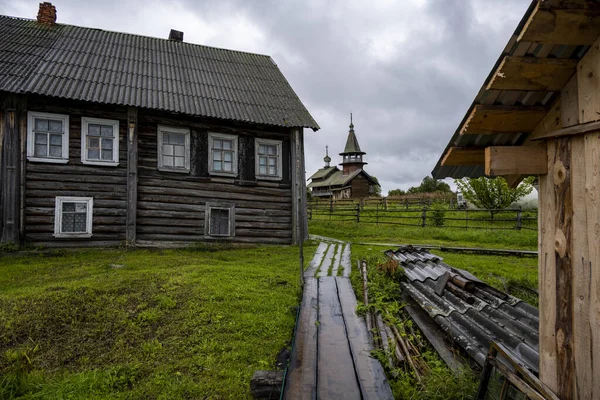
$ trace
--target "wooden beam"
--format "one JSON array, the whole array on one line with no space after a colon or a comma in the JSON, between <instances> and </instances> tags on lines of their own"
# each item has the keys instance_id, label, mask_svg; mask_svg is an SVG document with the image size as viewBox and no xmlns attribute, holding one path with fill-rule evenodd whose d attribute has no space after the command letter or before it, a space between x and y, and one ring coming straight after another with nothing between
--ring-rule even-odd
<instances>
[{"instance_id":1,"label":"wooden beam","mask_svg":"<svg viewBox=\"0 0 600 400\"><path fill-rule=\"evenodd\" d=\"M572 2L567 6L561 6L558 1L548 6L539 1L517 39L520 42L529 42L549 44L578 45L590 45L595 42L600 34L600 12L597 7L591 6L585 6L585 2Z\"/></svg>"},{"instance_id":2,"label":"wooden beam","mask_svg":"<svg viewBox=\"0 0 600 400\"><path fill-rule=\"evenodd\" d=\"M588 50L579 63L577 73L577 92L579 123L585 123L600 120L600 37Z\"/></svg>"},{"instance_id":3,"label":"wooden beam","mask_svg":"<svg viewBox=\"0 0 600 400\"><path fill-rule=\"evenodd\" d=\"M561 91L560 98L561 120L563 128L579 124L579 111L578 90L577 73L569 81Z\"/></svg>"},{"instance_id":4,"label":"wooden beam","mask_svg":"<svg viewBox=\"0 0 600 400\"><path fill-rule=\"evenodd\" d=\"M523 175L518 174L514 175L510 175L504 176L505 179L509 188L514 189L518 187L518 186L527 175Z\"/></svg>"},{"instance_id":5,"label":"wooden beam","mask_svg":"<svg viewBox=\"0 0 600 400\"><path fill-rule=\"evenodd\" d=\"M18 100L16 96L12 95L7 95L4 99L4 104L0 104L4 109L4 115L2 141L3 139L0 172L0 205L2 210L0 226L2 227L0 234L0 243L10 242L18 244L20 237L20 159L20 136L19 131L20 127L19 120Z\"/></svg>"},{"instance_id":6,"label":"wooden beam","mask_svg":"<svg viewBox=\"0 0 600 400\"><path fill-rule=\"evenodd\" d=\"M135 245L137 229L137 200L138 190L137 186L138 180L138 110L134 107L129 107L127 113L128 117L127 136L127 203L126 226L126 240L128 245Z\"/></svg>"},{"instance_id":7,"label":"wooden beam","mask_svg":"<svg viewBox=\"0 0 600 400\"><path fill-rule=\"evenodd\" d=\"M443 159L441 165L444 166L477 165L484 165L485 159L484 148L469 148L451 147L446 154Z\"/></svg>"},{"instance_id":8,"label":"wooden beam","mask_svg":"<svg viewBox=\"0 0 600 400\"><path fill-rule=\"evenodd\" d=\"M538 135L531 140L538 140L552 138L556 137L571 136L575 135L584 134L593 131L600 131L600 120L595 122L591 122L584 124L576 125L565 128L555 130L544 133Z\"/></svg>"},{"instance_id":9,"label":"wooden beam","mask_svg":"<svg viewBox=\"0 0 600 400\"><path fill-rule=\"evenodd\" d=\"M577 60L571 59L560 59L529 57L523 57L505 56L502 61L496 72L487 86L486 90L511 90L534 91L560 91L574 74L576 72Z\"/></svg>"},{"instance_id":10,"label":"wooden beam","mask_svg":"<svg viewBox=\"0 0 600 400\"><path fill-rule=\"evenodd\" d=\"M522 175L538 175L547 173L547 160L546 147L545 146L529 146L525 147L517 146L494 146L485 148L485 174L489 176Z\"/></svg>"},{"instance_id":11,"label":"wooden beam","mask_svg":"<svg viewBox=\"0 0 600 400\"><path fill-rule=\"evenodd\" d=\"M527 133L532 132L547 113L548 109L537 106L508 106L486 105L476 105L471 112L459 134L494 134L517 133Z\"/></svg>"}]
</instances>

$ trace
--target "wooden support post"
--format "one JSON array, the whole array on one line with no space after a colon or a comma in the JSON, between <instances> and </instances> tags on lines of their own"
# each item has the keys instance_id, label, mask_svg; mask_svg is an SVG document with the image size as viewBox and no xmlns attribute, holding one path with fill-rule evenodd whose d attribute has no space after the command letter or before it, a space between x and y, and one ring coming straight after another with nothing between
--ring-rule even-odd
<instances>
[{"instance_id":1,"label":"wooden support post","mask_svg":"<svg viewBox=\"0 0 600 400\"><path fill-rule=\"evenodd\" d=\"M127 136L127 203L126 226L126 241L128 246L134 246L136 239L137 223L136 225L137 211L137 195L138 173L138 112L137 108L129 107L127 113L128 117Z\"/></svg>"},{"instance_id":2,"label":"wooden support post","mask_svg":"<svg viewBox=\"0 0 600 400\"><path fill-rule=\"evenodd\" d=\"M4 100L2 105L3 111L2 132L0 136L2 140L2 150L0 170L0 187L1 223L0 242L5 243L10 242L20 244L20 192L20 181L21 157L19 113L17 106L18 99L14 96L9 95Z\"/></svg>"}]
</instances>

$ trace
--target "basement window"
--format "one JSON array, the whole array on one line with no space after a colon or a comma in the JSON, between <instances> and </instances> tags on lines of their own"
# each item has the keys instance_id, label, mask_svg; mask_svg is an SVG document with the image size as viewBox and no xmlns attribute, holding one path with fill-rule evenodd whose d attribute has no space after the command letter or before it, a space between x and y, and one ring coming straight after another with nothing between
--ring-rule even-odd
<instances>
[{"instance_id":1,"label":"basement window","mask_svg":"<svg viewBox=\"0 0 600 400\"><path fill-rule=\"evenodd\" d=\"M205 234L210 237L234 237L235 225L234 221L235 217L235 206L208 204L206 206L205 230Z\"/></svg>"},{"instance_id":2,"label":"basement window","mask_svg":"<svg viewBox=\"0 0 600 400\"><path fill-rule=\"evenodd\" d=\"M282 180L282 142L280 141L263 139L256 139L255 144L256 174L257 178L259 179Z\"/></svg>"},{"instance_id":3,"label":"basement window","mask_svg":"<svg viewBox=\"0 0 600 400\"><path fill-rule=\"evenodd\" d=\"M118 166L119 161L119 120L112 120L82 117L81 158L82 164Z\"/></svg>"},{"instance_id":4,"label":"basement window","mask_svg":"<svg viewBox=\"0 0 600 400\"><path fill-rule=\"evenodd\" d=\"M166 171L188 173L190 170L190 133L189 129L163 126L159 126L157 138L158 156L158 169L162 171Z\"/></svg>"},{"instance_id":5,"label":"basement window","mask_svg":"<svg viewBox=\"0 0 600 400\"><path fill-rule=\"evenodd\" d=\"M209 133L209 170L211 175L236 176L237 174L237 155L238 141L237 136L214 133Z\"/></svg>"},{"instance_id":6,"label":"basement window","mask_svg":"<svg viewBox=\"0 0 600 400\"><path fill-rule=\"evenodd\" d=\"M67 163L69 156L69 116L65 115L36 112L28 112L27 149L27 157L29 161L55 163Z\"/></svg>"},{"instance_id":7,"label":"basement window","mask_svg":"<svg viewBox=\"0 0 600 400\"><path fill-rule=\"evenodd\" d=\"M55 218L54 237L92 237L93 198L89 197L55 197Z\"/></svg>"}]
</instances>

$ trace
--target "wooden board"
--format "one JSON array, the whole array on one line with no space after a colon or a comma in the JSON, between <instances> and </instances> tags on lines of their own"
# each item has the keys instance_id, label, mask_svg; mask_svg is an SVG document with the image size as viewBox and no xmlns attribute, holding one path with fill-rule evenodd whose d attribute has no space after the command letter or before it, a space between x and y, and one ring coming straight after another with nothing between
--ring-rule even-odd
<instances>
[{"instance_id":1,"label":"wooden board","mask_svg":"<svg viewBox=\"0 0 600 400\"><path fill-rule=\"evenodd\" d=\"M290 399L315 400L317 397L317 356L318 318L319 301L318 294L319 290L318 285L318 280L312 276L305 278L302 301L296 334L285 385L284 399Z\"/></svg>"},{"instance_id":2,"label":"wooden board","mask_svg":"<svg viewBox=\"0 0 600 400\"><path fill-rule=\"evenodd\" d=\"M485 162L485 156L484 149L482 148L451 147L446 154L442 160L441 165L444 166L477 165L483 165Z\"/></svg>"},{"instance_id":3,"label":"wooden board","mask_svg":"<svg viewBox=\"0 0 600 400\"><path fill-rule=\"evenodd\" d=\"M337 276L340 265L343 249L343 245L338 245L336 249L336 252L334 257L332 269L331 274L331 276Z\"/></svg>"},{"instance_id":4,"label":"wooden board","mask_svg":"<svg viewBox=\"0 0 600 400\"><path fill-rule=\"evenodd\" d=\"M485 174L489 176L520 175L534 175L545 174L547 171L547 160L546 147L543 143L539 146L490 146L485 149Z\"/></svg>"},{"instance_id":5,"label":"wooden board","mask_svg":"<svg viewBox=\"0 0 600 400\"><path fill-rule=\"evenodd\" d=\"M555 220L556 207L554 197L554 182L553 173L541 175L539 181L539 224L538 228L539 242L538 269L540 287L539 288L539 301L540 319L539 328L540 380L555 393L557 388L557 362L555 330L556 316L556 267L554 254ZM553 159L550 155L554 154L556 147L555 140L548 141L548 167L551 172L554 165Z\"/></svg>"},{"instance_id":6,"label":"wooden board","mask_svg":"<svg viewBox=\"0 0 600 400\"><path fill-rule=\"evenodd\" d=\"M565 59L526 57L505 56L503 60L488 84L486 90L509 90L532 91L560 91L574 74L576 70L577 60L573 59Z\"/></svg>"},{"instance_id":7,"label":"wooden board","mask_svg":"<svg viewBox=\"0 0 600 400\"><path fill-rule=\"evenodd\" d=\"M548 112L546 108L535 106L500 106L476 105L471 112L465 123L461 129L460 134L489 134L512 133L527 133L532 132Z\"/></svg>"},{"instance_id":8,"label":"wooden board","mask_svg":"<svg viewBox=\"0 0 600 400\"><path fill-rule=\"evenodd\" d=\"M564 87L561 91L560 97L561 107L560 105L562 127L564 128L579 124L579 109L578 96L577 75L574 75Z\"/></svg>"},{"instance_id":9,"label":"wooden board","mask_svg":"<svg viewBox=\"0 0 600 400\"><path fill-rule=\"evenodd\" d=\"M540 7L539 2L529 18L517 40L520 42L529 42L551 44L576 45L591 45L597 39L600 34L600 15L596 9L573 8L558 9L560 8Z\"/></svg>"},{"instance_id":10,"label":"wooden board","mask_svg":"<svg viewBox=\"0 0 600 400\"><path fill-rule=\"evenodd\" d=\"M328 272L333 260L333 256L334 256L337 245L332 243L329 247L327 252L321 264L317 273L317 277L324 277L328 275Z\"/></svg>"},{"instance_id":11,"label":"wooden board","mask_svg":"<svg viewBox=\"0 0 600 400\"><path fill-rule=\"evenodd\" d=\"M600 120L600 39L598 39L589 49L585 55L580 61L578 66L577 77L578 102L579 106L579 123L585 123Z\"/></svg>"},{"instance_id":12,"label":"wooden board","mask_svg":"<svg viewBox=\"0 0 600 400\"><path fill-rule=\"evenodd\" d=\"M317 397L321 399L361 399L361 393L356 378L353 361L349 346L342 312L335 277L324 277L319 279L319 317L318 340L318 358Z\"/></svg>"},{"instance_id":13,"label":"wooden board","mask_svg":"<svg viewBox=\"0 0 600 400\"><path fill-rule=\"evenodd\" d=\"M376 359L372 358L370 353L373 349L373 344L364 320L356 314L357 301L349 279L341 277L336 278L343 317L346 325L347 335L354 362L356 372L363 399L394 399L382 366Z\"/></svg>"},{"instance_id":14,"label":"wooden board","mask_svg":"<svg viewBox=\"0 0 600 400\"><path fill-rule=\"evenodd\" d=\"M342 255L341 264L343 268L343 276L345 277L349 277L351 270L351 247L350 243L347 243L344 249L344 251Z\"/></svg>"},{"instance_id":15,"label":"wooden board","mask_svg":"<svg viewBox=\"0 0 600 400\"><path fill-rule=\"evenodd\" d=\"M308 267L304 273L304 278L314 277L318 269L329 246L326 242L320 242L318 247Z\"/></svg>"}]
</instances>

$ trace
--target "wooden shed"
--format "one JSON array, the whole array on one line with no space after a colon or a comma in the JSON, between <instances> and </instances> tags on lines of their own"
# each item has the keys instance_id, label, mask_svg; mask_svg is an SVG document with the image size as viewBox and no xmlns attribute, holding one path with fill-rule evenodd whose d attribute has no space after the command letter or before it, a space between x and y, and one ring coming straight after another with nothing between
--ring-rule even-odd
<instances>
[{"instance_id":1,"label":"wooden shed","mask_svg":"<svg viewBox=\"0 0 600 400\"><path fill-rule=\"evenodd\" d=\"M0 16L0 241L62 246L150 245L218 240L266 243L297 243L301 225L306 225L303 128L319 128L270 56L214 48L183 42L183 32L172 31L167 40L56 23L56 8L49 3L41 3L37 20Z\"/></svg>"},{"instance_id":2,"label":"wooden shed","mask_svg":"<svg viewBox=\"0 0 600 400\"><path fill-rule=\"evenodd\" d=\"M525 175L539 175L539 205L540 363L540 380L562 399L600 399L600 257L600 3L596 1L574 0L534 0L517 28L434 169L433 176L437 178L453 177L504 176L512 186L517 185Z\"/></svg>"}]
</instances>

